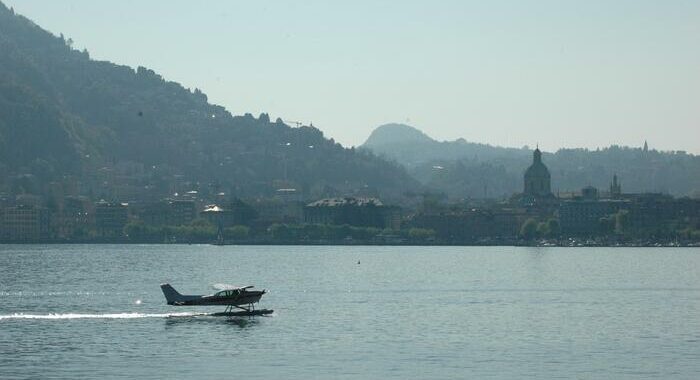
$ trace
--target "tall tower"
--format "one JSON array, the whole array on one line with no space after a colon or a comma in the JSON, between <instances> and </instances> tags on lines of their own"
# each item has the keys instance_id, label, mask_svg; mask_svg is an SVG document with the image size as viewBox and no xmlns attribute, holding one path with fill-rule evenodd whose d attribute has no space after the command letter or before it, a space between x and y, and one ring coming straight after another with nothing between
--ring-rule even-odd
<instances>
[{"instance_id":1,"label":"tall tower","mask_svg":"<svg viewBox=\"0 0 700 380\"><path fill-rule=\"evenodd\" d=\"M616 198L620 197L621 193L621 185L618 181L618 178L616 174L614 174L612 182L610 186L610 194L611 198Z\"/></svg>"},{"instance_id":2,"label":"tall tower","mask_svg":"<svg viewBox=\"0 0 700 380\"><path fill-rule=\"evenodd\" d=\"M530 196L546 196L551 194L551 177L549 171L542 161L542 154L538 147L533 153L533 162L529 168L525 171L524 178L524 194Z\"/></svg>"}]
</instances>

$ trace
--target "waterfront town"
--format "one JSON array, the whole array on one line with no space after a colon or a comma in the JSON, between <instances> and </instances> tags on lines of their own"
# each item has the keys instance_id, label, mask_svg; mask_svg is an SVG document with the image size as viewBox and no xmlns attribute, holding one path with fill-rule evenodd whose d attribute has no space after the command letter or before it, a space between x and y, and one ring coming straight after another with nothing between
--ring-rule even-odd
<instances>
[{"instance_id":1,"label":"waterfront town","mask_svg":"<svg viewBox=\"0 0 700 380\"><path fill-rule=\"evenodd\" d=\"M680 246L697 245L700 240L700 199L677 198L661 193L625 193L620 179L614 174L607 190L588 186L575 193L552 194L551 176L539 149L535 149L531 166L523 174L523 191L504 200L485 199L448 202L438 194L424 193L416 204L405 206L386 204L376 196L337 196L313 200L306 199L293 187L279 187L268 197L233 198L224 192L190 190L160 199L149 198L149 192L127 185L140 170L128 167L105 169L98 181L112 186L98 200L86 194L77 182L68 178L61 183L53 182L48 189L35 189L31 175L16 177L10 192L0 194L0 241L10 243L38 242L57 243L89 243L93 242L138 243L295 244L386 244L507 245L663 245ZM87 193L100 192L92 188Z\"/></svg>"}]
</instances>

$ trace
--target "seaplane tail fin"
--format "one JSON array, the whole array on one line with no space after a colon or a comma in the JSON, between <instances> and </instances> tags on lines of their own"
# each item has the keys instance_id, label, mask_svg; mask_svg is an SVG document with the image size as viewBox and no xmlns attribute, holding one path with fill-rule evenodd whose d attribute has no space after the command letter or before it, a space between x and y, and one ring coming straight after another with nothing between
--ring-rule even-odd
<instances>
[{"instance_id":1,"label":"seaplane tail fin","mask_svg":"<svg viewBox=\"0 0 700 380\"><path fill-rule=\"evenodd\" d=\"M166 283L167 284L161 284L161 288L163 292L166 299L167 303L171 305L182 301L183 297L180 293L175 290L171 285Z\"/></svg>"}]
</instances>

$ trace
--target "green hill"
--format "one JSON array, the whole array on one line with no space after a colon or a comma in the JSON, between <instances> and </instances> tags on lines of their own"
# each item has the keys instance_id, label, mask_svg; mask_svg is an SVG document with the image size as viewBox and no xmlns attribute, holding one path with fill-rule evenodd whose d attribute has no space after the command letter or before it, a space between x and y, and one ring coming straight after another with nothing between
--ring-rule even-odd
<instances>
[{"instance_id":1,"label":"green hill","mask_svg":"<svg viewBox=\"0 0 700 380\"><path fill-rule=\"evenodd\" d=\"M153 197L193 188L203 192L230 191L240 196L270 195L279 186L300 188L309 199L326 195L365 192L378 193L386 197L398 197L405 188L415 187L417 183L401 168L369 153L344 148L313 127L292 128L279 120L271 122L266 114L234 116L222 107L208 103L206 95L166 80L148 68L134 68L90 59L88 52L74 50L69 39L51 34L0 3L0 193L45 192L47 184L71 178L82 191L97 197L125 198L136 189ZM19 177L31 177L34 185L17 187Z\"/></svg>"},{"instance_id":2,"label":"green hill","mask_svg":"<svg viewBox=\"0 0 700 380\"><path fill-rule=\"evenodd\" d=\"M372 132L362 147L386 156L401 163L407 167L411 168L435 161L456 160L477 157L482 160L489 160L504 157L514 157L525 159L531 154L526 150L496 147L490 145L468 142L463 139L452 141L438 141L416 128L403 124L387 124L378 127Z\"/></svg>"}]
</instances>

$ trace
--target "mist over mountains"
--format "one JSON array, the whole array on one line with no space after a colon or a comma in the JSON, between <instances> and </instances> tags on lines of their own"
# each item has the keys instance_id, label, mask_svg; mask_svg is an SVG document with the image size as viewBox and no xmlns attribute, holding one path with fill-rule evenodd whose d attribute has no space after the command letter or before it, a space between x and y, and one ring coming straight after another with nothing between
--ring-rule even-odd
<instances>
[{"instance_id":1,"label":"mist over mountains","mask_svg":"<svg viewBox=\"0 0 700 380\"><path fill-rule=\"evenodd\" d=\"M296 188L308 198L363 192L378 193L390 197L399 196L402 190L418 184L404 169L364 151L343 148L314 127L291 128L281 120L271 121L266 114L234 116L222 107L209 103L206 95L197 89L190 90L175 82L168 81L153 71L143 67L134 68L91 59L88 52L73 50L71 40L63 36L55 36L0 3L0 193L42 193L49 183L72 178L82 192L98 198L127 200L137 194L159 197L179 191L196 190L205 193L229 192L236 196L270 195L278 188Z\"/></svg>"},{"instance_id":2,"label":"mist over mountains","mask_svg":"<svg viewBox=\"0 0 700 380\"><path fill-rule=\"evenodd\" d=\"M71 183L78 193L96 199L129 200L141 197L156 199L178 192L195 190L205 197L220 193L240 197L272 196L279 188L296 188L304 200L343 195L377 196L400 203L406 194L428 191L444 192L452 198L505 198L522 190L522 173L531 162L532 152L529 148L506 148L470 142L464 139L439 142L413 127L394 123L377 128L360 149L344 148L312 126L292 128L281 119L272 122L267 114L235 116L223 107L209 103L206 95L197 89L190 90L143 67L134 68L91 59L88 51L73 50L71 39L50 33L0 3L0 194L46 194L51 183ZM544 161L551 171L553 192L575 191L589 184L605 190L614 174L618 174L625 192L665 192L678 196L700 193L700 157L682 152L661 152L651 149L612 146L601 150L566 149L544 154Z\"/></svg>"},{"instance_id":3,"label":"mist over mountains","mask_svg":"<svg viewBox=\"0 0 700 380\"><path fill-rule=\"evenodd\" d=\"M437 141L415 128L402 124L389 124L378 127L361 147L405 166L410 174L432 189L444 191L452 198L505 198L522 190L522 174L532 161L532 149L525 147L520 149L499 147L469 142L463 139L452 141ZM621 179L624 192L662 192L680 196L700 194L700 157L684 152L663 152L652 149L612 146L599 150L577 149L561 149L554 153L543 153L543 160L550 170L552 178L552 190L562 192L579 191L582 187L591 185L603 190L607 189L614 173Z\"/></svg>"}]
</instances>

